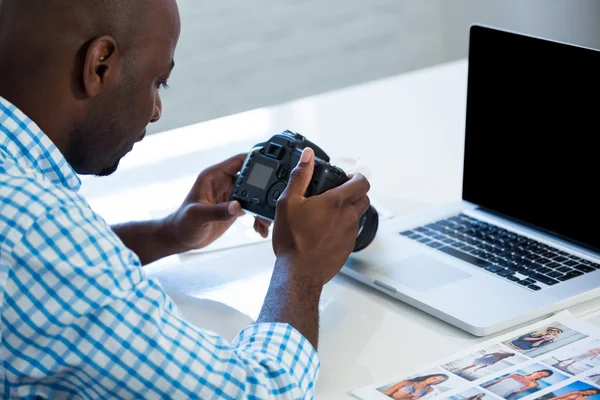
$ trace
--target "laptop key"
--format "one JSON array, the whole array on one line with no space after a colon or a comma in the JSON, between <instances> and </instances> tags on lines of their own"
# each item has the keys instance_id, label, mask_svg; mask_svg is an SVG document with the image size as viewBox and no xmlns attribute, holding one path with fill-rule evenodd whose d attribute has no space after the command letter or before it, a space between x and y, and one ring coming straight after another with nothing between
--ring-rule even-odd
<instances>
[{"instance_id":1,"label":"laptop key","mask_svg":"<svg viewBox=\"0 0 600 400\"><path fill-rule=\"evenodd\" d=\"M518 282L520 281L519 278L518 278L513 275L509 275L505 277L507 278L507 279L514 282Z\"/></svg>"},{"instance_id":2,"label":"laptop key","mask_svg":"<svg viewBox=\"0 0 600 400\"><path fill-rule=\"evenodd\" d=\"M560 281L566 281L583 275L583 273L578 271L573 271L571 272L570 272L561 277L557 278Z\"/></svg>"},{"instance_id":3,"label":"laptop key","mask_svg":"<svg viewBox=\"0 0 600 400\"><path fill-rule=\"evenodd\" d=\"M559 281L538 273L530 276L531 278L536 280L547 285L554 285L558 283L559 283Z\"/></svg>"},{"instance_id":4,"label":"laptop key","mask_svg":"<svg viewBox=\"0 0 600 400\"><path fill-rule=\"evenodd\" d=\"M506 277L510 275L514 275L515 272L507 269L505 270L501 270L495 273L498 275L504 277ZM497 268L495 267L489 267L492 268ZM490 270L489 268L488 270ZM490 272L492 272L491 270Z\"/></svg>"},{"instance_id":5,"label":"laptop key","mask_svg":"<svg viewBox=\"0 0 600 400\"><path fill-rule=\"evenodd\" d=\"M571 267L580 264L577 261L573 260L569 260L569 261L562 263L567 266L571 266Z\"/></svg>"},{"instance_id":6,"label":"laptop key","mask_svg":"<svg viewBox=\"0 0 600 400\"><path fill-rule=\"evenodd\" d=\"M557 256L559 257L556 257L552 260L555 262L561 263L567 261L567 258L566 258L562 256Z\"/></svg>"},{"instance_id":7,"label":"laptop key","mask_svg":"<svg viewBox=\"0 0 600 400\"><path fill-rule=\"evenodd\" d=\"M559 269L555 270L564 274L572 271L574 270L568 267L561 267L563 268L557 268Z\"/></svg>"},{"instance_id":8,"label":"laptop key","mask_svg":"<svg viewBox=\"0 0 600 400\"><path fill-rule=\"evenodd\" d=\"M587 273L595 271L596 270L592 267L585 265L581 264L579 265L575 265L573 268L579 271Z\"/></svg>"},{"instance_id":9,"label":"laptop key","mask_svg":"<svg viewBox=\"0 0 600 400\"><path fill-rule=\"evenodd\" d=\"M443 252L447 254L460 259L476 266L480 268L485 268L494 265L488 262L489 261L482 260L464 252L451 247L447 247L442 247L438 249L438 250Z\"/></svg>"},{"instance_id":10,"label":"laptop key","mask_svg":"<svg viewBox=\"0 0 600 400\"><path fill-rule=\"evenodd\" d=\"M537 269L537 272L541 274L546 274L552 272L552 269L545 267Z\"/></svg>"},{"instance_id":11,"label":"laptop key","mask_svg":"<svg viewBox=\"0 0 600 400\"><path fill-rule=\"evenodd\" d=\"M561 272L557 271L554 271L547 274L547 275L552 278L557 278L563 276L561 275L565 275Z\"/></svg>"},{"instance_id":12,"label":"laptop key","mask_svg":"<svg viewBox=\"0 0 600 400\"><path fill-rule=\"evenodd\" d=\"M434 248L438 248L443 246L445 245L439 242L438 242L433 241L425 244L428 246Z\"/></svg>"},{"instance_id":13,"label":"laptop key","mask_svg":"<svg viewBox=\"0 0 600 400\"><path fill-rule=\"evenodd\" d=\"M520 280L515 282L523 286L529 286L529 283L524 280Z\"/></svg>"},{"instance_id":14,"label":"laptop key","mask_svg":"<svg viewBox=\"0 0 600 400\"><path fill-rule=\"evenodd\" d=\"M506 271L505 269L500 266L491 266L486 268L484 268L488 271L493 273L497 273L502 271Z\"/></svg>"},{"instance_id":15,"label":"laptop key","mask_svg":"<svg viewBox=\"0 0 600 400\"><path fill-rule=\"evenodd\" d=\"M538 291L541 290L541 287L540 287L536 285L529 285L528 288L534 290L534 291Z\"/></svg>"}]
</instances>

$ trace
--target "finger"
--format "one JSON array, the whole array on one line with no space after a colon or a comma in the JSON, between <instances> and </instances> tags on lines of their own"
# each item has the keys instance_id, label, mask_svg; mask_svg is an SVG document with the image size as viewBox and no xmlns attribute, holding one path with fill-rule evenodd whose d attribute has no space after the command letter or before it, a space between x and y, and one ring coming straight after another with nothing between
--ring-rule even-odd
<instances>
[{"instance_id":1,"label":"finger","mask_svg":"<svg viewBox=\"0 0 600 400\"><path fill-rule=\"evenodd\" d=\"M261 222L259 218L256 218L254 224L254 230L262 236L260 237L267 238L268 236L268 228L264 226Z\"/></svg>"},{"instance_id":2,"label":"finger","mask_svg":"<svg viewBox=\"0 0 600 400\"><path fill-rule=\"evenodd\" d=\"M268 228L272 225L271 221L263 219L264 218L256 217L258 223Z\"/></svg>"},{"instance_id":3,"label":"finger","mask_svg":"<svg viewBox=\"0 0 600 400\"><path fill-rule=\"evenodd\" d=\"M339 197L339 199L352 204L359 200L359 199L367 194L370 189L370 184L364 176L360 174L355 174L351 179L342 185L329 191L330 195Z\"/></svg>"},{"instance_id":4,"label":"finger","mask_svg":"<svg viewBox=\"0 0 600 400\"><path fill-rule=\"evenodd\" d=\"M190 207L190 211L194 217L204 221L208 221L212 222L217 221L226 221L231 220L243 215L244 213L239 202L233 200L232 202L222 203L214 205L210 204L197 203L191 206Z\"/></svg>"},{"instance_id":5,"label":"finger","mask_svg":"<svg viewBox=\"0 0 600 400\"><path fill-rule=\"evenodd\" d=\"M271 225L271 223L267 221L263 220L259 218L258 220L258 224L261 231L263 235L263 237L267 238L269 234L269 229Z\"/></svg>"},{"instance_id":6,"label":"finger","mask_svg":"<svg viewBox=\"0 0 600 400\"><path fill-rule=\"evenodd\" d=\"M286 197L290 195L295 196L304 196L312 179L314 168L314 159L315 155L313 150L307 147L303 152L298 164L292 171L288 185L282 197Z\"/></svg>"},{"instance_id":7,"label":"finger","mask_svg":"<svg viewBox=\"0 0 600 400\"><path fill-rule=\"evenodd\" d=\"M261 236L264 238L268 238L269 234L269 229L263 225L259 224Z\"/></svg>"},{"instance_id":8,"label":"finger","mask_svg":"<svg viewBox=\"0 0 600 400\"><path fill-rule=\"evenodd\" d=\"M370 200L368 196L363 196L353 204L357 213L358 217L359 218L366 213L370 206Z\"/></svg>"},{"instance_id":9,"label":"finger","mask_svg":"<svg viewBox=\"0 0 600 400\"><path fill-rule=\"evenodd\" d=\"M240 171L246 158L247 158L247 153L242 153L228 159L216 165L215 167L226 174L233 177L235 175Z\"/></svg>"}]
</instances>

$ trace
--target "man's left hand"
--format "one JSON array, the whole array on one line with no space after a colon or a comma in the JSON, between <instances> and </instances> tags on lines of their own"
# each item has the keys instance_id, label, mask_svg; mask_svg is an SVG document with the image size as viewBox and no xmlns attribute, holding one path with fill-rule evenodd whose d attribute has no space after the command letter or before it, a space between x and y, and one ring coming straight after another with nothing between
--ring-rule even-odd
<instances>
[{"instance_id":1,"label":"man's left hand","mask_svg":"<svg viewBox=\"0 0 600 400\"><path fill-rule=\"evenodd\" d=\"M188 195L177 211L165 220L175 240L184 250L191 250L204 248L220 237L240 216L245 215L238 201L228 201L232 193L235 181L247 154L240 154L221 163L207 169L200 174ZM268 237L270 222L256 217L254 228L263 238Z\"/></svg>"}]
</instances>

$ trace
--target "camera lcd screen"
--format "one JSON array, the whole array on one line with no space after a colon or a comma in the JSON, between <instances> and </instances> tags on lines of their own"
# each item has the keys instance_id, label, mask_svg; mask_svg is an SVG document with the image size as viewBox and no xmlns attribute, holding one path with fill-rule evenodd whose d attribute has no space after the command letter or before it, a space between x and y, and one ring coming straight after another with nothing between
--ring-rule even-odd
<instances>
[{"instance_id":1,"label":"camera lcd screen","mask_svg":"<svg viewBox=\"0 0 600 400\"><path fill-rule=\"evenodd\" d=\"M248 184L262 190L265 189L273 172L273 168L267 166L262 164L257 163L254 166L247 180Z\"/></svg>"}]
</instances>

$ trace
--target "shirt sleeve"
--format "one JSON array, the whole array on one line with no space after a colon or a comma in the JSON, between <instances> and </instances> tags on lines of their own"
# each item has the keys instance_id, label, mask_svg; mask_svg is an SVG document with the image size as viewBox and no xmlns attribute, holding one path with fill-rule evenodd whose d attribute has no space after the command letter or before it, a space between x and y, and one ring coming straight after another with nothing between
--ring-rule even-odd
<instances>
[{"instance_id":1,"label":"shirt sleeve","mask_svg":"<svg viewBox=\"0 0 600 400\"><path fill-rule=\"evenodd\" d=\"M37 220L14 249L14 263L6 284L0 329L3 339L0 349L5 369L5 383L11 397L27 397L33 394L49 398L61 397L90 398L146 398L251 399L312 398L319 367L318 355L312 346L298 331L286 324L258 324L246 328L230 343L218 335L197 328L188 323L157 281L146 278L137 256L127 249L104 221L81 208L67 208L54 211Z\"/></svg>"}]
</instances>

